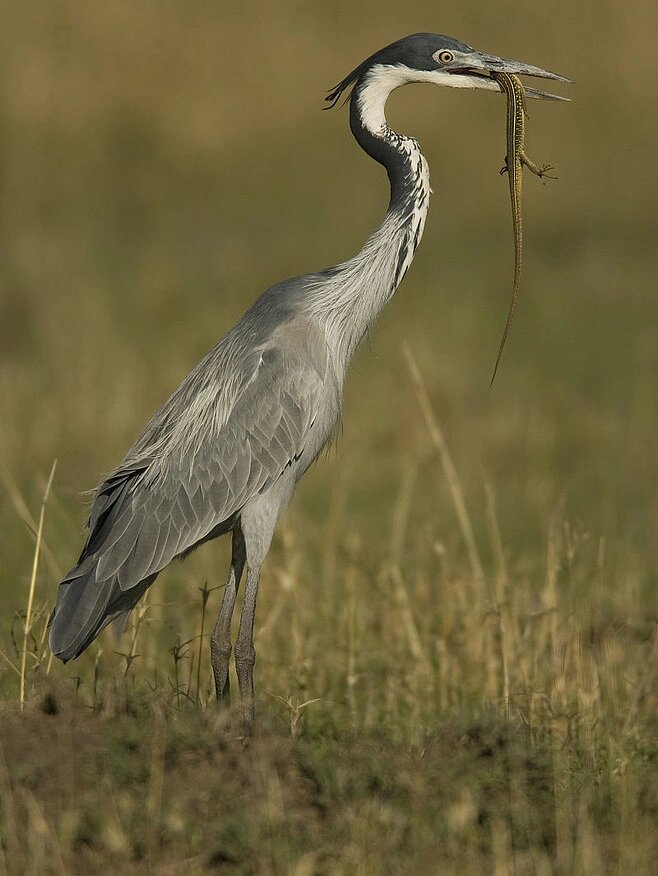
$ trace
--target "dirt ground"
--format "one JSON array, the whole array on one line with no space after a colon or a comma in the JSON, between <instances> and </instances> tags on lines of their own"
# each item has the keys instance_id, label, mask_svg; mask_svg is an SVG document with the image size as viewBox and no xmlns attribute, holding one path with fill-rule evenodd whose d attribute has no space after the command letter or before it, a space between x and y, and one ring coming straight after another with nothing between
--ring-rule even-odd
<instances>
[{"instance_id":1,"label":"dirt ground","mask_svg":"<svg viewBox=\"0 0 658 876\"><path fill-rule=\"evenodd\" d=\"M261 873L434 872L435 864L469 873L492 854L498 832L504 841L516 829L515 845L527 867L519 872L535 872L532 861L555 850L555 789L550 754L542 745L531 746L526 732L493 720L447 725L430 734L421 747L393 741L385 729L367 734L314 737L303 733L293 739L273 714L261 716L259 733L245 745L236 715L211 709L174 712L160 700L114 702L95 712L78 704L70 692L55 687L33 699L24 714L5 709L0 717L1 780L5 865L7 873L189 873L202 872ZM480 835L478 845L471 841L473 830Z\"/></svg>"}]
</instances>

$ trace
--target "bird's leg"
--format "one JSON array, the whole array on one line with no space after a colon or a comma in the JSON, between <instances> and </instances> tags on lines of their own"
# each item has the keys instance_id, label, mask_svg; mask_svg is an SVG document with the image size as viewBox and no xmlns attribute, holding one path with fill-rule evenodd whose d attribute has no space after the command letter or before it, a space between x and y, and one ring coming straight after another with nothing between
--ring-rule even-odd
<instances>
[{"instance_id":1,"label":"bird's leg","mask_svg":"<svg viewBox=\"0 0 658 876\"><path fill-rule=\"evenodd\" d=\"M292 491L293 481L280 479L278 483L278 493L271 491L267 499L251 503L241 511L240 524L246 547L247 578L239 628L235 644L235 664L242 704L242 713L246 737L252 733L255 715L253 672L256 654L253 643L254 623L261 566L269 549L278 515L289 499Z\"/></svg>"},{"instance_id":2,"label":"bird's leg","mask_svg":"<svg viewBox=\"0 0 658 876\"><path fill-rule=\"evenodd\" d=\"M239 629L235 647L235 663L242 703L243 716L246 735L250 734L253 727L255 713L254 698L253 670L256 654L253 642L253 635L255 612L260 572L260 565L248 565L247 578L244 600Z\"/></svg>"},{"instance_id":3,"label":"bird's leg","mask_svg":"<svg viewBox=\"0 0 658 876\"><path fill-rule=\"evenodd\" d=\"M214 677L217 701L228 700L229 694L229 661L231 653L231 623L237 592L244 567L246 555L243 534L238 526L233 532L231 568L224 592L218 619L210 639L211 663Z\"/></svg>"}]
</instances>

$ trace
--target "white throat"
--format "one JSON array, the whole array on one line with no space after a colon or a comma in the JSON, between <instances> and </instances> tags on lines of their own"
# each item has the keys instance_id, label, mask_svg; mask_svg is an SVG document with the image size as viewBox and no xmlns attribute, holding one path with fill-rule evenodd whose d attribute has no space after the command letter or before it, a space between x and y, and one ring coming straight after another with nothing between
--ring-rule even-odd
<instances>
[{"instance_id":1,"label":"white throat","mask_svg":"<svg viewBox=\"0 0 658 876\"><path fill-rule=\"evenodd\" d=\"M451 87L466 88L478 87L472 77L447 72L441 69L424 71L415 70L403 65L388 65L378 64L370 70L357 98L360 115L365 128L374 135L379 135L388 128L385 113L385 104L392 91L404 85L416 82L424 82Z\"/></svg>"}]
</instances>

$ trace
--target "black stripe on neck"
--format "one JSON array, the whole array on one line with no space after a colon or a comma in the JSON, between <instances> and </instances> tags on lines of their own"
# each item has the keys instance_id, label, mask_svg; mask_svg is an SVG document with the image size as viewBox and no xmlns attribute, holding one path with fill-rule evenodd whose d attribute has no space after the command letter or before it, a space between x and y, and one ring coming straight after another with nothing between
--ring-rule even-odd
<instances>
[{"instance_id":1,"label":"black stripe on neck","mask_svg":"<svg viewBox=\"0 0 658 876\"><path fill-rule=\"evenodd\" d=\"M356 84L350 98L350 127L355 140L367 154L386 168L391 188L391 195L388 212L400 209L414 196L414 180L409 155L401 146L400 136L389 128L382 134L374 134L365 126L361 114L359 98L368 82L363 75Z\"/></svg>"}]
</instances>

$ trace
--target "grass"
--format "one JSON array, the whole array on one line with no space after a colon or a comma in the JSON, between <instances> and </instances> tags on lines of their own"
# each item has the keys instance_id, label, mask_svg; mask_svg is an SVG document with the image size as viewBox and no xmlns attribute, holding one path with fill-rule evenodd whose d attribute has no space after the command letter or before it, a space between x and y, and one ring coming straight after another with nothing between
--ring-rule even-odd
<instances>
[{"instance_id":1,"label":"grass","mask_svg":"<svg viewBox=\"0 0 658 876\"><path fill-rule=\"evenodd\" d=\"M62 2L18 7L0 29L0 216L4 254L0 269L0 873L264 873L653 874L658 853L657 547L658 507L655 209L656 124L649 81L642 68L656 24L654 6L599 4L595 47L587 9L473 6L436 23L434 6L403 10L388 0L378 3L321 10L286 3L254 16L203 5L162 4L156 21L147 4ZM492 97L406 89L391 100L391 120L420 138L428 154L436 196L414 268L353 365L346 389L343 435L301 484L265 567L256 628L258 733L246 748L234 713L214 708L207 645L228 564L227 544L208 545L161 576L119 641L107 631L80 660L64 667L50 660L43 632L57 584L81 547L81 492L117 461L147 417L260 290L274 280L336 261L352 252L380 218L385 196L382 174L355 153L342 114L317 112L326 88L371 46L427 26L442 29L481 47L564 71L579 82L573 106L534 106L528 132L529 154L559 167L553 187L526 185L526 260L520 307L493 392L487 388L511 282L512 259L506 185L497 175L503 148L503 106ZM570 24L558 34L552 16L565 14Z\"/></svg>"},{"instance_id":2,"label":"grass","mask_svg":"<svg viewBox=\"0 0 658 876\"><path fill-rule=\"evenodd\" d=\"M292 529L285 529L258 634L260 699L259 732L245 749L238 716L213 706L204 635L209 589L205 586L176 605L178 638L167 650L158 615L166 609L151 601L136 611L124 652L94 645L65 682L53 680L41 631L45 605L34 633L28 627L31 695L25 715L7 699L1 715L4 864L7 872L167 871L204 872L223 867L235 873L322 872L477 872L574 873L652 872L656 852L657 764L655 683L658 661L655 616L608 611L603 600L604 548L599 541L591 569L587 538L556 512L548 531L544 575L524 577L508 568L493 487L486 490L494 569L485 573L460 484L414 358L410 372L446 474L469 557L463 569L451 568L449 551L438 541L410 531L411 506L419 481L417 468L406 470L394 508L388 554L378 566L365 558L362 540L342 532L338 513L324 541L324 565L333 587L311 572ZM409 573L408 542L417 567Z\"/></svg>"}]
</instances>

